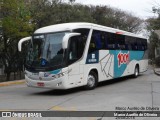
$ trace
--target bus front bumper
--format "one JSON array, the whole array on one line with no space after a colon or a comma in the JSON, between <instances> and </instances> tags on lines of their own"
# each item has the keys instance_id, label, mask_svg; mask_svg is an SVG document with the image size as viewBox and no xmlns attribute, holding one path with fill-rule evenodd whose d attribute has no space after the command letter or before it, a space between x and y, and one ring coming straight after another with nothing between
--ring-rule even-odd
<instances>
[{"instance_id":1,"label":"bus front bumper","mask_svg":"<svg viewBox=\"0 0 160 120\"><path fill-rule=\"evenodd\" d=\"M68 89L68 88L65 81L66 81L67 77L66 79L65 76L63 77L48 81L46 80L33 80L31 79L26 76L25 77L26 83L28 87L34 87L43 88L58 89Z\"/></svg>"}]
</instances>

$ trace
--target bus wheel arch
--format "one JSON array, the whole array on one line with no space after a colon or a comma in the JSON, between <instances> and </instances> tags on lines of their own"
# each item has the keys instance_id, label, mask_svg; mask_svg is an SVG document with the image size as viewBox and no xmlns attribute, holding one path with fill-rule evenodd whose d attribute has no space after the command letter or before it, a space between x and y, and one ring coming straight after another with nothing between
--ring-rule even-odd
<instances>
[{"instance_id":1,"label":"bus wheel arch","mask_svg":"<svg viewBox=\"0 0 160 120\"><path fill-rule=\"evenodd\" d=\"M139 73L140 69L139 64L136 64L134 70L134 76L135 78L139 76Z\"/></svg>"},{"instance_id":2,"label":"bus wheel arch","mask_svg":"<svg viewBox=\"0 0 160 120\"><path fill-rule=\"evenodd\" d=\"M85 86L85 89L90 90L94 89L97 85L98 83L98 73L97 69L91 69L89 73L88 72L87 83Z\"/></svg>"}]
</instances>

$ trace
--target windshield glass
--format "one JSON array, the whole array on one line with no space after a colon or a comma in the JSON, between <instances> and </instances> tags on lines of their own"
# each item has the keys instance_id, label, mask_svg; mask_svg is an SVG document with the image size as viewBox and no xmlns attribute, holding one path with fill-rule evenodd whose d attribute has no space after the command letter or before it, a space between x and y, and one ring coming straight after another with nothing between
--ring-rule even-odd
<instances>
[{"instance_id":1,"label":"windshield glass","mask_svg":"<svg viewBox=\"0 0 160 120\"><path fill-rule=\"evenodd\" d=\"M66 33L67 32L59 32L61 33L56 33L41 35L34 35L31 43L29 49L26 62L29 65L33 67L51 67L56 66L62 64L63 60L63 56L62 41L63 38Z\"/></svg>"}]
</instances>

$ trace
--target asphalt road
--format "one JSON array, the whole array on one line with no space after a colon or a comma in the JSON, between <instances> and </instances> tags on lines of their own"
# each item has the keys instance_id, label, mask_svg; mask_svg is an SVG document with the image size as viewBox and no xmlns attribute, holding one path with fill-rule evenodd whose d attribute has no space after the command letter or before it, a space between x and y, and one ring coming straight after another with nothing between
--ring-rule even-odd
<instances>
[{"instance_id":1,"label":"asphalt road","mask_svg":"<svg viewBox=\"0 0 160 120\"><path fill-rule=\"evenodd\" d=\"M28 87L24 84L20 85L15 85L3 87L0 87L0 111L21 110L39 110L37 111L46 110L51 110L55 111L60 110L83 111L112 111L116 110L116 107L159 107L160 109L160 77L155 75L153 71L154 70L149 69L148 71L142 74L137 78L127 77L113 80L100 83L97 88L93 90L87 91L82 88L78 88L67 90L53 90L36 88L32 88Z\"/></svg>"}]
</instances>

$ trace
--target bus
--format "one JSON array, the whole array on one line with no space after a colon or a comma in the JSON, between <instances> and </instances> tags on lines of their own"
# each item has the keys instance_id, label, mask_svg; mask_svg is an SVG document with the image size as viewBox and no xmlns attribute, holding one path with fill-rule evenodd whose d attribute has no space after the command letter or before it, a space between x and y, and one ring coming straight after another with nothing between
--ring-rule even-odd
<instances>
[{"instance_id":1,"label":"bus","mask_svg":"<svg viewBox=\"0 0 160 120\"><path fill-rule=\"evenodd\" d=\"M66 23L53 25L45 27L38 29L34 32L32 36L24 38L19 41L18 46L19 51L21 51L23 42L29 41L28 49L26 57L25 66L25 78L27 86L31 87L35 87L57 89L68 89L83 86L89 90L93 89L97 86L98 82L100 82L117 78L132 75L136 77L141 73L147 71L148 67L147 50L147 39L139 36L135 34L121 30L90 23L76 22L78 23Z\"/></svg>"}]
</instances>

